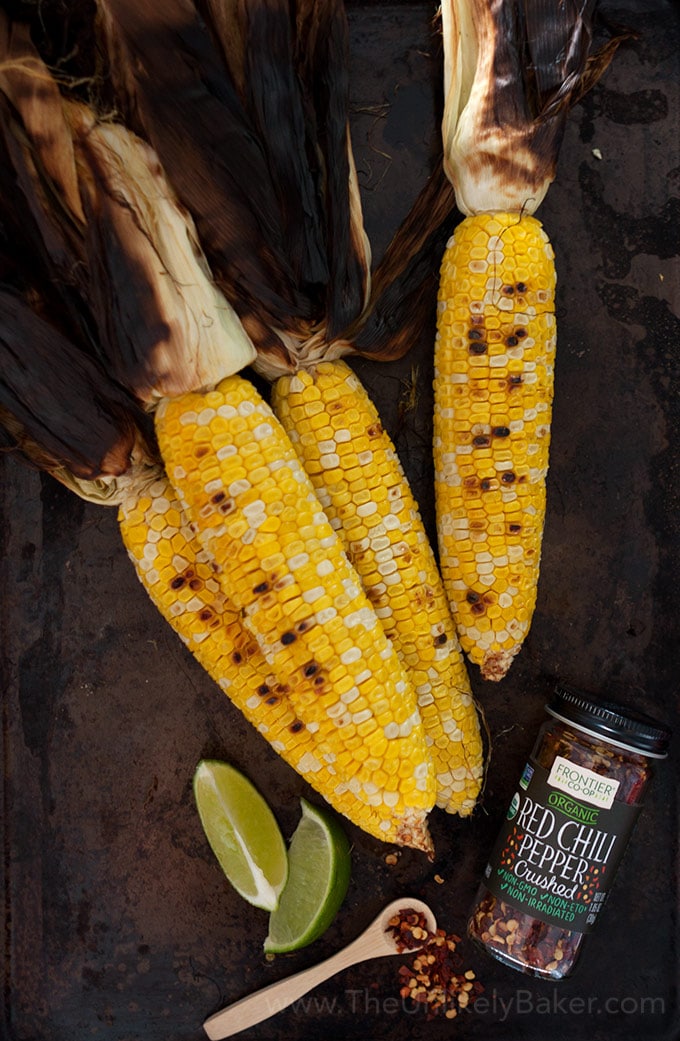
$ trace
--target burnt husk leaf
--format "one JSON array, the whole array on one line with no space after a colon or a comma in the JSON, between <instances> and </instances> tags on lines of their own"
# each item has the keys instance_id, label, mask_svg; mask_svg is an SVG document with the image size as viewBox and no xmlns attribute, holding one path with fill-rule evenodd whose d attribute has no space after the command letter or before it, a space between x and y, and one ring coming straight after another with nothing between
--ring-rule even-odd
<instances>
[{"instance_id":1,"label":"burnt husk leaf","mask_svg":"<svg viewBox=\"0 0 680 1041\"><path fill-rule=\"evenodd\" d=\"M58 88L31 42L26 24L11 23L0 11L0 153L3 221L9 226L19 225L21 239L55 280L86 298L87 286L82 220L70 134L65 121Z\"/></svg>"},{"instance_id":2,"label":"burnt husk leaf","mask_svg":"<svg viewBox=\"0 0 680 1041\"><path fill-rule=\"evenodd\" d=\"M137 423L144 426L142 414L123 390L110 381L95 362L50 324L40 317L16 294L0 289L0 408L14 420L3 424L14 439L18 450L27 453L26 445L35 442L42 452L40 465L47 470L50 459L54 467L65 466L77 475L88 479L107 474L121 474L127 469L138 437Z\"/></svg>"},{"instance_id":3,"label":"burnt husk leaf","mask_svg":"<svg viewBox=\"0 0 680 1041\"><path fill-rule=\"evenodd\" d=\"M370 303L357 328L349 333L354 352L383 361L391 361L403 357L418 340L424 328L428 328L433 316L433 302L436 298L439 278L439 267L446 243L451 233L455 202L454 191L439 162L390 242L372 277L372 290Z\"/></svg>"},{"instance_id":4,"label":"burnt husk leaf","mask_svg":"<svg viewBox=\"0 0 680 1041\"><path fill-rule=\"evenodd\" d=\"M442 0L442 16L445 64L445 101L443 123L444 163L456 190L458 208L465 214L495 210L534 213L554 179L566 122L571 107L603 73L625 33L596 50L594 44L598 15L597 0L491 0Z\"/></svg>"},{"instance_id":5,"label":"burnt husk leaf","mask_svg":"<svg viewBox=\"0 0 680 1041\"><path fill-rule=\"evenodd\" d=\"M210 386L253 361L255 349L224 295L218 291L199 245L194 222L175 198L153 148L119 123L98 122L88 106L73 104L69 108L87 222L88 267L91 283L91 296L101 338L101 347L114 375L142 400L148 401Z\"/></svg>"},{"instance_id":6,"label":"burnt husk leaf","mask_svg":"<svg viewBox=\"0 0 680 1041\"><path fill-rule=\"evenodd\" d=\"M628 42L639 38L639 32L624 25L612 22L604 16L598 7L595 13L594 26L593 47L587 58L581 78L573 93L572 104L576 103L594 87L609 67L619 47ZM604 35L604 42L598 43L599 35Z\"/></svg>"},{"instance_id":7,"label":"burnt husk leaf","mask_svg":"<svg viewBox=\"0 0 680 1041\"><path fill-rule=\"evenodd\" d=\"M35 156L26 141L19 147L14 134L22 133L5 96L0 93L0 247L1 261L0 281L25 291L36 291L35 306L40 311L44 299L54 314L58 313L60 329L92 352L96 351L96 329L87 304L89 284L84 260L82 234L62 210L55 215L50 200L53 196L38 179L39 153ZM13 143L17 144L11 155L8 146ZM77 248L72 251L70 247L75 241ZM61 236L65 228L70 235ZM69 238L72 230L76 238Z\"/></svg>"},{"instance_id":8,"label":"burnt husk leaf","mask_svg":"<svg viewBox=\"0 0 680 1041\"><path fill-rule=\"evenodd\" d=\"M559 5L550 0L524 0L519 17L523 20L521 71L524 77L525 91L532 118L541 121L547 120L572 107L597 81L606 70L620 44L637 36L635 32L620 26L608 27L600 12L598 0L564 0ZM600 46L596 46L597 30L606 30L608 37Z\"/></svg>"},{"instance_id":9,"label":"burnt husk leaf","mask_svg":"<svg viewBox=\"0 0 680 1041\"><path fill-rule=\"evenodd\" d=\"M301 315L301 327L310 312L309 304L295 286L285 254L279 209L264 152L246 115L232 79L195 7L186 0L168 0L160 7L149 0L101 0L107 34L115 36L134 79L136 103L146 134L157 152L177 195L193 216L217 283L240 314L265 314L272 326L288 327Z\"/></svg>"},{"instance_id":10,"label":"burnt husk leaf","mask_svg":"<svg viewBox=\"0 0 680 1041\"><path fill-rule=\"evenodd\" d=\"M244 30L246 71L245 89L248 108L264 148L280 207L286 249L296 282L315 300L324 292L329 278L320 197L308 160L306 115L293 59L293 30L289 0L250 0L241 4L245 20Z\"/></svg>"},{"instance_id":11,"label":"burnt husk leaf","mask_svg":"<svg viewBox=\"0 0 680 1041\"><path fill-rule=\"evenodd\" d=\"M520 30L510 33L512 38L521 40L519 75L524 77L525 91L532 119L545 119L558 112L563 105L568 105L585 66L592 39L593 15L597 0L564 0L559 5L550 0L526 0L519 8Z\"/></svg>"},{"instance_id":12,"label":"burnt husk leaf","mask_svg":"<svg viewBox=\"0 0 680 1041\"><path fill-rule=\"evenodd\" d=\"M28 25L20 22L10 22L0 11L0 88L17 111L29 140L39 154L39 169L50 186L55 200L66 213L81 217L78 189L71 138L62 111L62 100L57 83L43 62L32 42Z\"/></svg>"},{"instance_id":13,"label":"burnt husk leaf","mask_svg":"<svg viewBox=\"0 0 680 1041\"><path fill-rule=\"evenodd\" d=\"M196 0L196 9L209 27L228 67L235 86L241 98L245 101L246 89L245 46L243 24L243 7L250 0Z\"/></svg>"},{"instance_id":14,"label":"burnt husk leaf","mask_svg":"<svg viewBox=\"0 0 680 1041\"><path fill-rule=\"evenodd\" d=\"M356 319L363 309L366 296L367 264L362 222L354 218L350 186L351 156L349 137L349 45L346 12L341 0L329 0L321 4L308 0L301 0L297 5L297 61L300 78L305 88L308 117L322 162L321 173L325 205L326 245L330 269L330 278L326 302L327 337L329 341L340 334Z\"/></svg>"}]
</instances>

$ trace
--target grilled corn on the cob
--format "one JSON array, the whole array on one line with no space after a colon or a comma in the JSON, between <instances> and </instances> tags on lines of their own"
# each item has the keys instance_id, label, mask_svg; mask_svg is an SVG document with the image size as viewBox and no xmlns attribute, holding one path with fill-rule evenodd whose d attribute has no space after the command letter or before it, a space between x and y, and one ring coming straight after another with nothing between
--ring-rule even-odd
<instances>
[{"instance_id":1,"label":"grilled corn on the cob","mask_svg":"<svg viewBox=\"0 0 680 1041\"><path fill-rule=\"evenodd\" d=\"M367 832L384 841L416 845L429 851L429 841L420 814L394 811L389 785L383 790L378 784L367 793L357 793L353 772L346 773L336 760L337 746L333 729L330 742L323 739L303 705L298 716L289 687L274 676L253 635L244 627L239 610L224 596L220 579L221 568L197 538L181 504L162 469L150 468L139 477L120 482L118 517L123 540L139 578L156 606L198 661L272 748L338 811ZM306 679L318 680L322 670ZM338 718L333 727L343 725Z\"/></svg>"},{"instance_id":2,"label":"grilled corn on the cob","mask_svg":"<svg viewBox=\"0 0 680 1041\"><path fill-rule=\"evenodd\" d=\"M503 677L528 632L536 598L545 508L555 346L554 290L555 278L552 248L538 221L531 217L502 213L467 217L457 228L443 259L439 299L435 367L434 448L438 528L443 576L463 647L489 680Z\"/></svg>"},{"instance_id":3,"label":"grilled corn on the cob","mask_svg":"<svg viewBox=\"0 0 680 1041\"><path fill-rule=\"evenodd\" d=\"M111 369L136 397L152 405L162 399L157 427L162 434L165 414L174 415L183 434L197 433L187 470L240 467L240 457L228 458L239 446L244 464L254 463L253 448L263 451L258 468L268 513L261 531L257 503L243 493L243 476L239 470L241 513L238 523L266 563L274 560L282 481L285 486L287 532L297 540L306 527L317 526L313 568L297 605L290 598L301 572L271 579L279 611L264 609L270 598L257 593L262 610L245 619L252 632L257 629L279 688L285 687L295 717L304 723L305 733L287 735L299 743L311 737L320 765L307 756L305 772L317 772L319 785L332 803L345 794L349 812L355 802L360 825L385 839L431 849L425 816L434 803L434 776L415 697L347 559L304 477L289 441L282 448L262 435L271 416L249 382L235 377L220 386L237 392L236 408L222 398L215 444L204 421L220 391L203 390L252 358L252 345L225 298L213 288L191 217L177 203L152 150L122 126L102 126L86 106L66 105L84 208L90 297ZM245 589L253 576L238 570L238 560L220 560L219 581L240 594L232 599L240 612L258 582ZM272 654L272 623L282 622L278 655ZM199 510L189 518L200 526L206 515ZM166 505L162 496L151 510L161 514ZM188 386L198 388L193 396L179 393ZM300 529L300 518L306 510L309 523ZM194 472L182 484L193 487ZM170 442L160 437L161 447L170 450ZM176 466L170 475L180 484ZM217 335L232 328L234 336Z\"/></svg>"},{"instance_id":4,"label":"grilled corn on the cob","mask_svg":"<svg viewBox=\"0 0 680 1041\"><path fill-rule=\"evenodd\" d=\"M595 5L546 5L539 0L527 0L519 17L511 3L480 0L444 0L441 6L444 53L444 112L442 126L444 165L464 219L449 242L441 268L435 364L434 458L441 567L463 647L488 680L503 678L529 630L536 600L544 522L556 335L554 312L555 276L553 250L534 214L555 176L560 141L569 107L584 85L590 87L614 54L610 45L598 56L589 55Z\"/></svg>"},{"instance_id":5,"label":"grilled corn on the cob","mask_svg":"<svg viewBox=\"0 0 680 1041\"><path fill-rule=\"evenodd\" d=\"M387 635L392 642L415 690L435 768L438 806L465 816L473 810L480 789L483 769L483 752L479 724L469 681L437 567L420 515L390 438L382 426L378 412L352 370L344 361L322 361L311 371L300 370L294 375L281 377L273 386L273 407L292 440L327 515L340 538Z\"/></svg>"},{"instance_id":6,"label":"grilled corn on the cob","mask_svg":"<svg viewBox=\"0 0 680 1041\"><path fill-rule=\"evenodd\" d=\"M163 400L156 411L156 432L169 477L203 546L220 565L218 576L223 589L254 636L278 683L284 684L295 713L313 735L353 794L382 814L379 831L400 841L427 847L424 818L435 801L434 772L414 694L384 633L289 441L269 407L246 379L231 375L211 391Z\"/></svg>"}]
</instances>

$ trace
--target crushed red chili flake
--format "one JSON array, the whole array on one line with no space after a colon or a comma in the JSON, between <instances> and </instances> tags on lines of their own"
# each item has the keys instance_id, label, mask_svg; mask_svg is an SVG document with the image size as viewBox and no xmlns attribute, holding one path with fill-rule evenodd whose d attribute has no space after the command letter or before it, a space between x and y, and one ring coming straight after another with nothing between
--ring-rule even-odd
<instances>
[{"instance_id":1,"label":"crushed red chili flake","mask_svg":"<svg viewBox=\"0 0 680 1041\"><path fill-rule=\"evenodd\" d=\"M558 978L563 974L563 968L570 966L575 957L580 940L580 935L564 928L546 923L523 913L511 905L487 892L477 905L470 927L470 934L480 939L482 943L506 956Z\"/></svg>"},{"instance_id":2,"label":"crushed red chili flake","mask_svg":"<svg viewBox=\"0 0 680 1041\"><path fill-rule=\"evenodd\" d=\"M407 907L399 910L389 921L387 925L387 932L391 934L398 952L399 953L421 947L430 935L427 926L427 922L423 913Z\"/></svg>"},{"instance_id":3,"label":"crushed red chili flake","mask_svg":"<svg viewBox=\"0 0 680 1041\"><path fill-rule=\"evenodd\" d=\"M414 1006L423 1006L428 1020L441 1016L452 1020L462 1011L469 1010L484 989L472 969L464 969L461 957L456 951L461 938L438 928L434 934L430 933L427 942L414 956L411 964L402 964L399 969L400 997Z\"/></svg>"}]
</instances>

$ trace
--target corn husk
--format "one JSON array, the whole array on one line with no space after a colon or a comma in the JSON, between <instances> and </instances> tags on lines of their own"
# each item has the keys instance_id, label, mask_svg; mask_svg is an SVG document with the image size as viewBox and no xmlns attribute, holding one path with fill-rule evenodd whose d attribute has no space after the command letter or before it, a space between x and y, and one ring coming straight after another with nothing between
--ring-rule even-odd
<instances>
[{"instance_id":1,"label":"corn husk","mask_svg":"<svg viewBox=\"0 0 680 1041\"><path fill-rule=\"evenodd\" d=\"M65 296L72 291L86 298L88 289L85 274L84 220L78 188L71 136L64 115L62 99L58 86L33 45L27 25L10 21L7 15L0 11L0 210L3 222L16 242L17 263L29 270L39 265L62 289Z\"/></svg>"},{"instance_id":2,"label":"corn husk","mask_svg":"<svg viewBox=\"0 0 680 1041\"><path fill-rule=\"evenodd\" d=\"M5 447L13 450L40 468L51 472L65 467L81 478L91 479L125 473L133 457L147 451L141 432L144 426L143 417L128 394L107 378L99 365L57 329L38 315L19 295L0 289L0 417L5 433Z\"/></svg>"},{"instance_id":3,"label":"corn husk","mask_svg":"<svg viewBox=\"0 0 680 1041\"><path fill-rule=\"evenodd\" d=\"M240 4L243 78L242 94L244 103L263 148L276 193L282 224L286 252L296 284L306 293L317 313L329 282L329 259L327 255L325 216L319 189L319 179L322 175L317 139L311 139L308 115L309 101L304 95L294 57L296 46L293 21L289 0L252 0L247 4ZM216 32L222 27L219 20L215 25Z\"/></svg>"},{"instance_id":4,"label":"corn husk","mask_svg":"<svg viewBox=\"0 0 680 1041\"><path fill-rule=\"evenodd\" d=\"M370 300L358 323L346 333L352 352L381 361L393 361L406 355L432 323L438 286L438 267L451 231L451 216L455 208L454 191L443 169L443 163L439 163L414 201L413 205L390 241L380 263L373 272Z\"/></svg>"},{"instance_id":5,"label":"corn husk","mask_svg":"<svg viewBox=\"0 0 680 1041\"><path fill-rule=\"evenodd\" d=\"M88 106L70 103L67 110L73 137L81 195L86 215L86 238L91 300L103 348L114 376L145 402L205 387L249 365L256 352L230 304L215 286L190 217L176 200L151 147L119 123L100 122Z\"/></svg>"},{"instance_id":6,"label":"corn husk","mask_svg":"<svg viewBox=\"0 0 680 1041\"><path fill-rule=\"evenodd\" d=\"M54 199L62 209L82 223L84 219L80 202L71 139L63 115L62 98L57 84L38 54L31 40L28 25L10 21L0 11L0 89L20 116L28 138L32 140L40 139L40 166L54 193Z\"/></svg>"},{"instance_id":7,"label":"corn husk","mask_svg":"<svg viewBox=\"0 0 680 1041\"><path fill-rule=\"evenodd\" d=\"M298 287L311 300L317 333L322 324L330 342L363 312L370 286L371 246L364 228L362 207L349 130L349 33L346 10L341 0L291 2L287 0L254 0L238 5L238 26L234 26L234 2L225 8L214 0L202 4L241 94L243 103L261 142L277 193L285 235L286 252ZM236 39L242 51L237 54Z\"/></svg>"},{"instance_id":8,"label":"corn husk","mask_svg":"<svg viewBox=\"0 0 680 1041\"><path fill-rule=\"evenodd\" d=\"M6 21L4 38L7 59L0 82L8 118L0 123L11 164L11 177L2 171L9 189L13 178L23 189L20 197L30 221L13 223L19 253L29 257L23 277L31 281L30 254L46 258L41 281L65 286L73 270L74 310L92 342L101 351L114 375L144 401L206 387L249 365L256 349L230 303L216 285L199 241L193 219L178 201L151 146L121 124L101 116L90 105L64 97L22 28ZM11 210L10 191L5 194L5 210ZM64 232L76 231L70 240Z\"/></svg>"},{"instance_id":9,"label":"corn husk","mask_svg":"<svg viewBox=\"0 0 680 1041\"><path fill-rule=\"evenodd\" d=\"M490 211L534 213L554 179L565 123L571 106L603 74L618 44L629 34L623 33L592 54L597 0L563 0L559 3L547 3L543 0L443 0L441 8L444 61L444 110L442 128L445 170L455 188L458 210L467 215Z\"/></svg>"},{"instance_id":10,"label":"corn husk","mask_svg":"<svg viewBox=\"0 0 680 1041\"><path fill-rule=\"evenodd\" d=\"M180 202L193 215L202 247L219 288L227 295L254 340L267 329L294 327L301 336L306 335L312 307L294 282L284 245L284 233L275 189L262 147L220 51L191 0L166 0L160 5L148 0L97 0L103 44L110 55L111 74L125 108L136 115L145 136L153 146ZM271 333L262 346L271 345L275 337Z\"/></svg>"},{"instance_id":11,"label":"corn husk","mask_svg":"<svg viewBox=\"0 0 680 1041\"><path fill-rule=\"evenodd\" d=\"M328 0L321 4L313 0L299 0L294 6L296 15L296 55L300 80L304 88L309 120L322 162L322 181L321 188L326 227L326 246L330 275L326 306L326 334L329 342L335 339L362 313L369 296L371 256L370 244L364 228L362 207L349 127L349 45L347 16L342 0Z\"/></svg>"}]
</instances>

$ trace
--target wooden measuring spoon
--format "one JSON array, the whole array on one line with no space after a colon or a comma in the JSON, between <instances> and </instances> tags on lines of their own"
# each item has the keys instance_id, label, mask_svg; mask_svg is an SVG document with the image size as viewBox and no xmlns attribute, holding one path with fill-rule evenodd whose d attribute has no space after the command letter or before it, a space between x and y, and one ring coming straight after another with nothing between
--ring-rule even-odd
<instances>
[{"instance_id":1,"label":"wooden measuring spoon","mask_svg":"<svg viewBox=\"0 0 680 1041\"><path fill-rule=\"evenodd\" d=\"M369 959L405 952L388 930L388 922L401 911L412 910L423 914L428 932L433 934L436 930L436 919L428 905L418 899L406 897L390 902L360 936L343 949L317 965L275 982L260 990L239 1000L208 1018L203 1025L206 1035L213 1041L219 1041L258 1023L280 1012L312 989L338 972L356 963ZM415 951L424 945L424 939L422 943L409 944L408 951Z\"/></svg>"}]
</instances>

